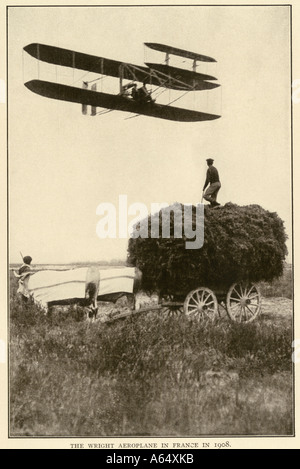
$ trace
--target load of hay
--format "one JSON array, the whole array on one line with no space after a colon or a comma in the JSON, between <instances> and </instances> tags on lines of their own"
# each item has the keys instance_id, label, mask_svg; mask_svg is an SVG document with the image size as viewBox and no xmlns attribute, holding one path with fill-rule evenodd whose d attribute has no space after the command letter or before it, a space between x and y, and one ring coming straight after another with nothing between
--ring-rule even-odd
<instances>
[{"instance_id":1,"label":"load of hay","mask_svg":"<svg viewBox=\"0 0 300 469\"><path fill-rule=\"evenodd\" d=\"M173 213L173 209L180 208L184 214L183 206L179 203L169 207L171 236L167 238L162 237L161 230L157 238L151 238L151 216L140 222L140 226L148 225L148 237L137 237L129 239L128 248L128 264L139 268L143 274L143 283L142 288L146 291L157 291L161 294L185 295L194 288L201 286L227 289L232 283L240 281L248 281L252 282L265 281L269 282L278 277L282 274L286 253L286 236L283 222L275 212L270 212L257 205L240 206L230 203L216 209L212 209L206 206L204 210L204 245L199 249L186 249L186 243L187 239L184 235L180 238L174 236L174 231L177 220ZM162 209L157 215L161 227L162 213L167 209ZM196 229L195 222L195 207L193 207L193 228Z\"/></svg>"}]
</instances>

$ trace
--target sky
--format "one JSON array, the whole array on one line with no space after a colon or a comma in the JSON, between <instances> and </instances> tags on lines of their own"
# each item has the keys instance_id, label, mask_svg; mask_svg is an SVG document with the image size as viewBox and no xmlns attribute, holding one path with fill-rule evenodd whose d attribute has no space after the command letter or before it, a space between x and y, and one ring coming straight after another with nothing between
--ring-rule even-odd
<instances>
[{"instance_id":1,"label":"sky","mask_svg":"<svg viewBox=\"0 0 300 469\"><path fill-rule=\"evenodd\" d=\"M200 203L206 172L206 158L214 158L222 183L218 198L221 205L230 202L240 205L258 204L283 218L289 239L287 243L290 262L292 254L291 170L290 49L289 8L284 6L180 6L117 7L9 7L8 18L8 127L9 199L9 262L21 262L20 254L31 255L34 264L45 263L92 262L126 258L127 238L100 239L96 230L100 218L96 208L102 203L114 204L118 223L120 195L127 197L128 207L135 202L144 203L150 212L151 203ZM115 111L95 116L84 116L79 105L45 98L30 92L23 83L37 77L50 81L71 81L77 86L96 77L83 71L64 70L38 62L23 51L23 47L33 42L37 42L140 65L147 61L164 61L164 54L155 54L144 46L144 42L158 42L214 57L218 62L199 64L198 71L216 76L221 86L213 90L192 93L173 104L220 115L221 119L194 123L174 122ZM118 80L106 78L98 82L99 90L118 93ZM187 67L192 64L174 57L172 64ZM167 91L160 99L173 100L173 95Z\"/></svg>"}]
</instances>

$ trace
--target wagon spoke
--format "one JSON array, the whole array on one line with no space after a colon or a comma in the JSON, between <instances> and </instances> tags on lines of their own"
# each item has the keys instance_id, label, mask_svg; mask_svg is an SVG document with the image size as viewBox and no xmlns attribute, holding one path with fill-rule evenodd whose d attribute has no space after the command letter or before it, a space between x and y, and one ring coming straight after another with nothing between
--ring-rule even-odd
<instances>
[{"instance_id":1,"label":"wagon spoke","mask_svg":"<svg viewBox=\"0 0 300 469\"><path fill-rule=\"evenodd\" d=\"M192 301L196 304L194 305L198 305L198 301L196 301L196 299L192 296L190 299L190 301Z\"/></svg>"},{"instance_id":2,"label":"wagon spoke","mask_svg":"<svg viewBox=\"0 0 300 469\"><path fill-rule=\"evenodd\" d=\"M231 295L230 298L230 300L237 302L240 302L241 298L234 296Z\"/></svg>"},{"instance_id":3,"label":"wagon spoke","mask_svg":"<svg viewBox=\"0 0 300 469\"><path fill-rule=\"evenodd\" d=\"M244 317L246 319L247 318L246 309L244 305L242 308L241 321L241 323Z\"/></svg>"},{"instance_id":4,"label":"wagon spoke","mask_svg":"<svg viewBox=\"0 0 300 469\"><path fill-rule=\"evenodd\" d=\"M240 321L241 310L241 306L240 306L237 311L233 314L233 319L238 322Z\"/></svg>"},{"instance_id":5,"label":"wagon spoke","mask_svg":"<svg viewBox=\"0 0 300 469\"><path fill-rule=\"evenodd\" d=\"M207 303L207 299L208 300L211 298L209 297L208 296L204 302L205 305L207 306L211 304L214 304L214 300L211 300L211 301Z\"/></svg>"},{"instance_id":6,"label":"wagon spoke","mask_svg":"<svg viewBox=\"0 0 300 469\"><path fill-rule=\"evenodd\" d=\"M233 291L235 291L239 298L243 298L242 297L236 289L234 287Z\"/></svg>"},{"instance_id":7,"label":"wagon spoke","mask_svg":"<svg viewBox=\"0 0 300 469\"><path fill-rule=\"evenodd\" d=\"M189 317L197 317L199 314L198 309L194 309L188 312Z\"/></svg>"},{"instance_id":8,"label":"wagon spoke","mask_svg":"<svg viewBox=\"0 0 300 469\"><path fill-rule=\"evenodd\" d=\"M169 311L169 315L172 317L178 316L180 314L180 310L178 309L173 310Z\"/></svg>"},{"instance_id":9,"label":"wagon spoke","mask_svg":"<svg viewBox=\"0 0 300 469\"><path fill-rule=\"evenodd\" d=\"M199 313L198 309L194 310L192 310L192 312L190 314L195 317L196 317L200 314L201 314L203 313Z\"/></svg>"},{"instance_id":10,"label":"wagon spoke","mask_svg":"<svg viewBox=\"0 0 300 469\"><path fill-rule=\"evenodd\" d=\"M254 304L248 304L248 307L252 310L257 311L258 308L259 310L260 304L258 303Z\"/></svg>"},{"instance_id":11,"label":"wagon spoke","mask_svg":"<svg viewBox=\"0 0 300 469\"><path fill-rule=\"evenodd\" d=\"M252 317L254 314L256 313L251 310L251 309L247 304L246 307L249 311Z\"/></svg>"},{"instance_id":12,"label":"wagon spoke","mask_svg":"<svg viewBox=\"0 0 300 469\"><path fill-rule=\"evenodd\" d=\"M231 297L230 300L231 303L235 304L239 304L241 300L240 298Z\"/></svg>"},{"instance_id":13,"label":"wagon spoke","mask_svg":"<svg viewBox=\"0 0 300 469\"><path fill-rule=\"evenodd\" d=\"M199 303L203 302L203 299L204 293L202 290L201 294L201 298L199 292L200 291L196 291L197 300L197 304L201 304Z\"/></svg>"},{"instance_id":14,"label":"wagon spoke","mask_svg":"<svg viewBox=\"0 0 300 469\"><path fill-rule=\"evenodd\" d=\"M247 310L247 305L245 305L244 308L244 320L246 321L248 320L249 314ZM253 316L251 312L251 316L249 317Z\"/></svg>"},{"instance_id":15,"label":"wagon spoke","mask_svg":"<svg viewBox=\"0 0 300 469\"><path fill-rule=\"evenodd\" d=\"M235 319L236 318L240 315L241 310L241 306L242 305L238 304L238 309L234 312L232 312L232 313Z\"/></svg>"},{"instance_id":16,"label":"wagon spoke","mask_svg":"<svg viewBox=\"0 0 300 469\"><path fill-rule=\"evenodd\" d=\"M252 300L252 299L256 298L254 299L259 299L259 295L257 294L253 294L252 296L248 296L248 298Z\"/></svg>"},{"instance_id":17,"label":"wagon spoke","mask_svg":"<svg viewBox=\"0 0 300 469\"><path fill-rule=\"evenodd\" d=\"M240 303L241 298L232 297L231 295L230 300L231 301L233 301L237 303Z\"/></svg>"},{"instance_id":18,"label":"wagon spoke","mask_svg":"<svg viewBox=\"0 0 300 469\"><path fill-rule=\"evenodd\" d=\"M251 292L255 287L255 285L252 285L248 292L247 293L248 298Z\"/></svg>"},{"instance_id":19,"label":"wagon spoke","mask_svg":"<svg viewBox=\"0 0 300 469\"><path fill-rule=\"evenodd\" d=\"M249 295L248 298L251 299L259 298L259 295L257 294L251 294L253 295Z\"/></svg>"}]
</instances>

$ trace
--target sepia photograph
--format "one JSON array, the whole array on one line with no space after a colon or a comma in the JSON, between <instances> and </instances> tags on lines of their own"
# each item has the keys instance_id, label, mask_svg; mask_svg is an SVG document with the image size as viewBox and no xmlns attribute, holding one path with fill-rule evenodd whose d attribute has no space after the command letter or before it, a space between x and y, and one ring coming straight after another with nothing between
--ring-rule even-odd
<instances>
[{"instance_id":1,"label":"sepia photograph","mask_svg":"<svg viewBox=\"0 0 300 469\"><path fill-rule=\"evenodd\" d=\"M294 314L294 226L293 105L298 103L300 82L293 75L293 6L289 4L165 4L84 5L62 4L6 5L6 138L7 228L6 310L1 339L2 364L7 366L7 422L0 427L8 446L35 447L38 438L63 448L138 449L209 449L296 444L296 362L300 361ZM108 463L123 462L113 453Z\"/></svg>"}]
</instances>

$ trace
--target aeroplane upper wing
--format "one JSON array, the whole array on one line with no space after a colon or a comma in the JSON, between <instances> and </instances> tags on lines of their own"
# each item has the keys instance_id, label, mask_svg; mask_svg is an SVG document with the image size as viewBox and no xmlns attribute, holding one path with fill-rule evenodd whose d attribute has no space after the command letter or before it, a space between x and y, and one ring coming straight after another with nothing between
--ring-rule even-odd
<instances>
[{"instance_id":1,"label":"aeroplane upper wing","mask_svg":"<svg viewBox=\"0 0 300 469\"><path fill-rule=\"evenodd\" d=\"M217 61L213 58L200 54L185 50L170 46L158 43L145 43L146 46L154 50L167 53L170 54L201 61L206 62L215 62Z\"/></svg>"},{"instance_id":2,"label":"aeroplane upper wing","mask_svg":"<svg viewBox=\"0 0 300 469\"><path fill-rule=\"evenodd\" d=\"M153 70L147 67L139 66L101 57L52 46L36 43L31 43L23 48L27 53L39 60L56 65L74 68L88 71L94 73L102 74L134 81L145 82L155 85L178 90L186 89L201 90L207 90L215 88L220 85L205 80L202 74L193 73L193 79L192 83L188 82L184 75L182 81L178 79L170 73L168 76L158 70Z\"/></svg>"}]
</instances>

